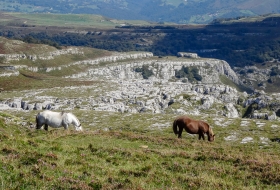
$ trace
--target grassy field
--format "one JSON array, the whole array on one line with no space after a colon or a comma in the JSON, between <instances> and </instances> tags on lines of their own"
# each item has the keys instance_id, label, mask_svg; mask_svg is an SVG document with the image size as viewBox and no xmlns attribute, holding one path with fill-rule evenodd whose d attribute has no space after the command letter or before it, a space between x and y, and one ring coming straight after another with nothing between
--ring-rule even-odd
<instances>
[{"instance_id":1,"label":"grassy field","mask_svg":"<svg viewBox=\"0 0 280 190\"><path fill-rule=\"evenodd\" d=\"M245 92L243 91L251 93L253 92L253 90L247 87L240 85L237 84L232 81L225 76L224 75L220 75L219 77L222 83L226 85L230 86L236 89L241 92Z\"/></svg>"},{"instance_id":2,"label":"grassy field","mask_svg":"<svg viewBox=\"0 0 280 190\"><path fill-rule=\"evenodd\" d=\"M30 122L34 123L35 112L18 112L12 111L0 112L0 128L1 132L0 157L1 161L0 173L1 189L279 189L280 184L279 143L270 141L260 142L260 138L274 139L280 136L278 129L270 126L276 126L278 122L271 122L248 120L247 126L241 126L243 120L239 119L232 120L221 118L226 125L222 126L217 125L217 119L207 117L203 118L214 127L217 138L213 143L197 140L197 136L188 135L184 131L182 139L177 139L172 131L171 124L175 116L160 114L125 114L77 110L73 112L80 118L84 128L84 132L75 132L72 127L67 131L60 129L51 129L49 132L28 127ZM251 136L255 141L248 143L241 143L242 138ZM237 139L230 141L224 139L237 132ZM257 122L265 122L265 126L257 127Z\"/></svg>"},{"instance_id":3,"label":"grassy field","mask_svg":"<svg viewBox=\"0 0 280 190\"><path fill-rule=\"evenodd\" d=\"M0 53L3 54L23 54L34 55L34 54L38 55L49 52L56 51L57 49L51 46L44 45L40 44L34 44L24 43L23 41L17 40L12 40L1 36L0 39Z\"/></svg>"},{"instance_id":4,"label":"grassy field","mask_svg":"<svg viewBox=\"0 0 280 190\"><path fill-rule=\"evenodd\" d=\"M278 14L266 14L268 15L254 16L246 17L242 17L238 19L231 19L224 21L222 21L223 24L227 24L238 23L243 22L247 23L260 22L264 20L269 18L270 17L279 17L280 15Z\"/></svg>"},{"instance_id":5,"label":"grassy field","mask_svg":"<svg viewBox=\"0 0 280 190\"><path fill-rule=\"evenodd\" d=\"M122 189L280 189L280 152L278 140L280 136L279 129L279 121L253 120L237 118L231 119L220 116L211 116L205 113L192 118L205 120L212 126L217 138L213 143L206 141L199 141L197 135L190 135L184 132L182 139L178 139L173 133L171 125L177 115L171 114L153 114L149 113L141 114L106 112L79 109L75 107L73 112L80 120L84 129L84 132L75 132L72 126L68 131L61 128L47 131L34 129L36 111L20 111L12 110L0 111L0 189ZM5 100L21 98L35 103L37 96L42 102L48 95L59 99L64 98L77 99L87 101L89 97L100 96L119 86L109 81L94 81L90 79L70 79L61 77L99 66L104 67L108 64L119 64L119 62L113 63L103 62L98 65L75 65L58 71L48 72L33 72L26 70L20 70L20 76L0 77L0 88L5 89L0 94L0 100ZM11 65L25 64L31 66L36 64L40 67L49 66L63 66L81 60L85 60L110 55L107 51L86 49L82 55L59 56L47 62L22 60L26 62L11 63ZM221 78L226 85L235 85L225 78Z\"/></svg>"},{"instance_id":6,"label":"grassy field","mask_svg":"<svg viewBox=\"0 0 280 190\"><path fill-rule=\"evenodd\" d=\"M80 28L78 27L96 28L103 29L115 28L115 26L119 26L123 24L134 25L151 25L151 23L146 21L136 20L119 20L107 18L99 15L79 14L36 14L14 13L1 13L5 15L5 18L0 19L0 23L4 24L22 24L31 25L48 26L71 27Z\"/></svg>"},{"instance_id":7,"label":"grassy field","mask_svg":"<svg viewBox=\"0 0 280 190\"><path fill-rule=\"evenodd\" d=\"M6 90L7 91L11 91L15 90L16 91L30 89L34 89L32 90L45 88L64 87L75 86L92 85L96 83L96 81L83 81L76 79L62 79L58 77L48 75L44 74L38 73L22 70L19 76L3 77L0 78L0 88L2 88Z\"/></svg>"}]
</instances>

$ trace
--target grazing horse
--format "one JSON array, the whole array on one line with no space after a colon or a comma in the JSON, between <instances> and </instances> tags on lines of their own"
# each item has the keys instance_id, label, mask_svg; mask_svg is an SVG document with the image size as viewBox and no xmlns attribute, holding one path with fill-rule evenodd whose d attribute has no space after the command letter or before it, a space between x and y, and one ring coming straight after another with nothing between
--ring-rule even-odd
<instances>
[{"instance_id":1,"label":"grazing horse","mask_svg":"<svg viewBox=\"0 0 280 190\"><path fill-rule=\"evenodd\" d=\"M181 116L174 120L173 125L173 130L176 136L178 133L178 138L181 138L181 136L184 128L188 133L193 134L199 134L199 141L202 137L204 141L205 140L204 135L206 133L208 137L208 141L214 141L215 137L215 136L211 127L207 123L203 121L197 120L192 119L186 116ZM179 132L178 130L179 127ZM178 125L178 129L177 127Z\"/></svg>"},{"instance_id":2,"label":"grazing horse","mask_svg":"<svg viewBox=\"0 0 280 190\"><path fill-rule=\"evenodd\" d=\"M44 124L44 129L47 130L48 130L48 126L50 126L56 128L63 126L65 130L69 128L67 127L71 124L75 126L77 131L82 131L82 127L79 121L76 116L71 113L61 112L53 112L48 110L44 110L46 111L41 112L36 115L36 129L40 129Z\"/></svg>"}]
</instances>

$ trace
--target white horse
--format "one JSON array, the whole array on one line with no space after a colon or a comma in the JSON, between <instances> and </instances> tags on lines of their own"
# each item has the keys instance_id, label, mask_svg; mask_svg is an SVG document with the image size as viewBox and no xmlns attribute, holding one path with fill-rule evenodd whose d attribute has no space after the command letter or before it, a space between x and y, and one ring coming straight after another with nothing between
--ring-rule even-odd
<instances>
[{"instance_id":1,"label":"white horse","mask_svg":"<svg viewBox=\"0 0 280 190\"><path fill-rule=\"evenodd\" d=\"M77 131L81 131L83 130L81 125L79 121L76 116L71 113L61 112L54 112L47 110L44 111L39 113L38 113L36 117L36 129L41 129L42 125L44 125L44 129L47 130L48 130L48 126L55 127L53 128L58 128L62 126L65 128L63 129L68 129L68 126L71 124L75 126Z\"/></svg>"}]
</instances>

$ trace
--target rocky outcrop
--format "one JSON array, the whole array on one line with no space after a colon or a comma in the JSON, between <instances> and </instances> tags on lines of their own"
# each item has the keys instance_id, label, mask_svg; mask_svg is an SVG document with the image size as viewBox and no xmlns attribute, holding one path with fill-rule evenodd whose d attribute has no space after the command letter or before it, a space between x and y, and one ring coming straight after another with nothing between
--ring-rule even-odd
<instances>
[{"instance_id":1,"label":"rocky outcrop","mask_svg":"<svg viewBox=\"0 0 280 190\"><path fill-rule=\"evenodd\" d=\"M280 75L276 73L272 74L271 74L273 69L278 68L277 70L279 70L280 68L280 66L276 64L267 65L265 67L247 66L243 67L245 68L235 67L234 69L236 72L238 76L242 81L245 84L253 89L258 88L256 89L261 89L266 90L269 83L274 83L274 82L279 80L280 79Z\"/></svg>"},{"instance_id":2,"label":"rocky outcrop","mask_svg":"<svg viewBox=\"0 0 280 190\"><path fill-rule=\"evenodd\" d=\"M273 112L269 111L264 113L256 111L254 111L250 118L255 119L260 119L273 120L277 119L275 112Z\"/></svg>"},{"instance_id":3,"label":"rocky outcrop","mask_svg":"<svg viewBox=\"0 0 280 190\"><path fill-rule=\"evenodd\" d=\"M233 103L227 103L224 107L226 111L224 115L229 118L236 118L240 117L240 115L235 107Z\"/></svg>"},{"instance_id":4,"label":"rocky outcrop","mask_svg":"<svg viewBox=\"0 0 280 190\"><path fill-rule=\"evenodd\" d=\"M98 64L102 62L116 62L121 60L136 59L148 58L153 56L153 54L149 52L134 52L136 53L131 53L127 54L123 53L116 53L112 55L94 59L74 62L67 65L60 66L56 67L46 67L42 68L36 67L30 67L25 65L9 66L10 67L14 70L23 69L23 68L29 70L33 72L37 72L40 70L42 70L46 72L50 72L54 70L62 70L63 68L70 67L74 65L79 65L83 64L92 65ZM1 56L5 58L6 58L6 62L13 60L27 59L36 60L38 59L43 60L47 60L52 59L56 56L68 54L83 54L83 52L80 52L76 49L68 49L64 50L60 50L55 52L48 53L43 55L36 56L38 55L31 56L31 55L27 56L24 54L0 54L0 58Z\"/></svg>"},{"instance_id":5,"label":"rocky outcrop","mask_svg":"<svg viewBox=\"0 0 280 190\"><path fill-rule=\"evenodd\" d=\"M194 58L198 58L198 57L197 53L193 53L183 52L178 52L177 55L179 57L183 57Z\"/></svg>"},{"instance_id":6,"label":"rocky outcrop","mask_svg":"<svg viewBox=\"0 0 280 190\"><path fill-rule=\"evenodd\" d=\"M22 53L24 54L0 54L0 58L3 57L8 64L11 61L19 61L23 59L29 59L34 61L38 59L45 60L55 59L54 58L54 57L62 55L71 54L82 54L84 53L78 50L80 49L76 48L69 48L67 49L59 50L42 54L40 55L29 55Z\"/></svg>"},{"instance_id":7,"label":"rocky outcrop","mask_svg":"<svg viewBox=\"0 0 280 190\"><path fill-rule=\"evenodd\" d=\"M239 79L235 73L230 67L228 63L224 61L212 59L197 60L183 59L178 59L173 61L171 60L139 60L132 62L120 64L113 66L105 67L96 69L92 69L85 73L79 73L68 77L74 78L87 77L101 77L105 76L106 78L131 79L140 79L142 78L141 74L135 72L135 69L139 67L143 67L143 65L148 65L149 69L153 70L154 76L148 80L169 80L175 77L175 70L181 70L182 66L189 67L196 67L199 69L199 73L202 77L202 83L207 83L211 84L220 83L219 75L226 75L229 79L238 84L240 83Z\"/></svg>"},{"instance_id":8,"label":"rocky outcrop","mask_svg":"<svg viewBox=\"0 0 280 190\"><path fill-rule=\"evenodd\" d=\"M73 99L66 98L60 99L49 97L42 97L36 96L37 100L33 100L34 103L30 104L29 102L18 99L0 102L2 104L8 105L15 108L20 108L24 110L59 109L70 110L76 108L101 111L128 112L135 113L141 112L162 113L168 112L168 110L176 113L193 114L199 114L201 110L202 112L211 110L218 115L223 113L218 113L219 110L215 109L215 104L222 104L221 96L211 96L210 93L215 91L214 95L221 94L228 96L235 101L238 97L235 89L222 85L204 85L206 86L199 85L187 84L179 82L175 82L158 84L154 82L141 79L133 82L124 80L115 84L120 87L114 90L108 90L106 94L102 94L98 97L77 98ZM173 104L181 105L176 108L172 108ZM208 95L203 94L208 90ZM184 97L184 94L188 94L188 97ZM80 86L78 90L82 90ZM91 87L83 87L87 89Z\"/></svg>"},{"instance_id":9,"label":"rocky outcrop","mask_svg":"<svg viewBox=\"0 0 280 190\"><path fill-rule=\"evenodd\" d=\"M197 115L203 113L224 116L231 118L236 118L242 116L241 110L253 104L256 105L250 114L251 118L277 119L276 113L280 108L273 110L271 104L276 102L277 96L272 96L268 95L263 92L256 92L252 94L240 93L234 88L221 83L220 76L223 75L238 84L240 83L239 79L235 73L225 61L213 59L162 58L155 59L152 53L146 52L138 53L117 53L113 55L92 60L88 60L72 63L67 66L78 64L98 64L104 62L111 62L105 66L101 66L90 69L86 72L68 76L72 78L87 78L87 80L92 80L105 81L115 88L106 87L102 90L95 89L96 94L77 98L60 98L36 95L36 98L31 101L19 97L12 100L1 100L0 107L12 109L31 110L53 109L71 110L77 108L87 110L122 112L137 113L141 112L160 113L171 113ZM200 76L202 77L202 81L189 82L183 78L177 79L175 76L176 70L180 70L183 67L196 67ZM143 67L147 68L154 74L147 79L143 79L143 75L135 70ZM70 87L79 89L82 92L94 87ZM27 66L15 66L14 70ZM27 67L36 72L36 68ZM42 89L42 91L48 91L48 89ZM55 69L62 69L57 66ZM35 93L33 90L28 93Z\"/></svg>"}]
</instances>

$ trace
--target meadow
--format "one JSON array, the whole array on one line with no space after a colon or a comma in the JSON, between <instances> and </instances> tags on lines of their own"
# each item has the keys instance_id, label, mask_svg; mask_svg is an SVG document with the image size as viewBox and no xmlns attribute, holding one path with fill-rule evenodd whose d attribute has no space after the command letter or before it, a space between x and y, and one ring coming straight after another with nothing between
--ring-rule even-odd
<instances>
[{"instance_id":1,"label":"meadow","mask_svg":"<svg viewBox=\"0 0 280 190\"><path fill-rule=\"evenodd\" d=\"M192 116L197 119L201 118L212 125L217 139L211 143L207 141L199 141L197 136L183 132L183 138L179 139L174 135L171 124L176 115L168 114L139 114L89 111L81 110L73 110L83 124L84 132L76 132L72 126L68 131L63 129L37 130L29 126L33 124L36 112L10 111L0 112L0 125L1 135L0 154L1 164L0 171L1 189L279 189L280 178L279 151L279 142L270 140L279 138L279 123L270 121L218 118L207 116ZM244 137L253 137L253 141L245 143ZM234 139L229 140L232 135ZM262 126L257 125L261 122Z\"/></svg>"},{"instance_id":2,"label":"meadow","mask_svg":"<svg viewBox=\"0 0 280 190\"><path fill-rule=\"evenodd\" d=\"M75 107L71 111L78 117L84 127L84 132L76 132L72 126L69 130L62 129L38 130L34 129L36 110L24 111L16 109L0 110L0 189L127 189L280 189L280 179L279 120L268 121L238 118L232 119L210 113L190 116L196 119L201 119L209 123L213 128L216 138L215 142L199 141L197 135L190 135L183 131L183 139L178 139L172 131L172 122L178 115L173 114L131 113L105 112ZM0 101L7 101L11 99L21 99L35 102L37 97L42 98L52 96L58 99L66 98L71 99L79 98L86 102L86 97L105 94L110 90L119 87L114 83L105 80L95 81L85 78L70 79L61 77L77 72L84 71L92 66L75 65L72 67L63 69L59 72L33 72L26 70L20 70L20 75L0 78L0 87L4 89L0 94ZM58 56L48 62L51 66L68 64L80 60L92 59L109 53L95 50L89 51L82 56ZM13 65L25 64L29 66L45 62L24 60L20 63L12 62L8 64ZM100 66L105 66L110 63L100 63ZM230 84L229 80L223 79L225 83Z\"/></svg>"},{"instance_id":3,"label":"meadow","mask_svg":"<svg viewBox=\"0 0 280 190\"><path fill-rule=\"evenodd\" d=\"M80 14L41 14L37 13L29 14L12 12L3 14L8 18L4 19L0 19L1 23L6 24L12 24L10 23L19 24L31 25L46 26L73 27L78 28L82 27L93 28L106 29L115 28L115 26L119 26L124 24L129 25L151 25L152 23L146 21L138 20L121 20L113 19L98 15Z\"/></svg>"}]
</instances>

